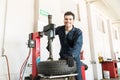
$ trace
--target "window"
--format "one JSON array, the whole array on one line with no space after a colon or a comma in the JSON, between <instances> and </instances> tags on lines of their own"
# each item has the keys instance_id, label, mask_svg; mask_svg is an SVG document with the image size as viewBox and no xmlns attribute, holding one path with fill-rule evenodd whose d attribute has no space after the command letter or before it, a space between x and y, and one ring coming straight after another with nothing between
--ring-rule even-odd
<instances>
[{"instance_id":1,"label":"window","mask_svg":"<svg viewBox=\"0 0 120 80\"><path fill-rule=\"evenodd\" d=\"M117 29L116 31L113 27L113 39L117 39L116 40L118 39L117 33Z\"/></svg>"},{"instance_id":2,"label":"window","mask_svg":"<svg viewBox=\"0 0 120 80\"><path fill-rule=\"evenodd\" d=\"M105 33L105 25L103 24L105 24L103 19L97 16L96 17L97 22L96 20L97 24L97 30L103 33Z\"/></svg>"}]
</instances>

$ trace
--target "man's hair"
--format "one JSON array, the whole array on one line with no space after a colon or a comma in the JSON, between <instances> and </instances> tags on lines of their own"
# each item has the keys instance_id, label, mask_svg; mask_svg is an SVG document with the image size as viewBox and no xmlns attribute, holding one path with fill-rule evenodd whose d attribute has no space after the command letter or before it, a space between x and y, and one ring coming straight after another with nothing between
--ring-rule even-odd
<instances>
[{"instance_id":1,"label":"man's hair","mask_svg":"<svg viewBox=\"0 0 120 80\"><path fill-rule=\"evenodd\" d=\"M74 20L75 18L75 16L73 12L69 11L68 11L64 14L64 18L66 15L72 15Z\"/></svg>"}]
</instances>

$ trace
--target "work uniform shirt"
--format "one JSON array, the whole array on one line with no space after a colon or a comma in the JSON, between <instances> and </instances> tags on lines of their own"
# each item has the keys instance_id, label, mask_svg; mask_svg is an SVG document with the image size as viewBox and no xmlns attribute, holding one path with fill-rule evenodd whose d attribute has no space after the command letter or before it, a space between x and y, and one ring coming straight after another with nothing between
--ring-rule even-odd
<instances>
[{"instance_id":1,"label":"work uniform shirt","mask_svg":"<svg viewBox=\"0 0 120 80\"><path fill-rule=\"evenodd\" d=\"M59 55L60 53L60 58L63 59L65 59L69 56L73 56L74 60L75 58L77 70L78 75L76 76L76 80L82 80L82 76L81 69L82 64L80 60L80 53L83 42L83 40L82 31L80 29L76 28L75 29L74 25L71 31L69 31L66 35L65 26L61 26L57 27L55 32L57 36L58 35L59 36L61 47L60 51Z\"/></svg>"},{"instance_id":2,"label":"work uniform shirt","mask_svg":"<svg viewBox=\"0 0 120 80\"><path fill-rule=\"evenodd\" d=\"M80 29L73 27L71 31L69 31L66 35L65 26L59 26L58 28L57 26L55 33L56 31L56 35L58 35L60 40L61 47L60 52L60 57L63 59L69 56L73 56L75 58L79 56L80 54L81 48L83 43L83 39L82 32Z\"/></svg>"}]
</instances>

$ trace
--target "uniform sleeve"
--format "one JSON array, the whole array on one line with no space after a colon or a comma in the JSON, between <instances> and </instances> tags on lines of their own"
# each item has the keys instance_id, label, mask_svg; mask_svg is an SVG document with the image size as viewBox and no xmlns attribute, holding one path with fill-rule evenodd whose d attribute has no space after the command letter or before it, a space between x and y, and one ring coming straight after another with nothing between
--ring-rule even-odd
<instances>
[{"instance_id":1,"label":"uniform sleeve","mask_svg":"<svg viewBox=\"0 0 120 80\"><path fill-rule=\"evenodd\" d=\"M57 27L56 29L55 27L55 35L58 35L59 29L61 27Z\"/></svg>"},{"instance_id":2,"label":"uniform sleeve","mask_svg":"<svg viewBox=\"0 0 120 80\"><path fill-rule=\"evenodd\" d=\"M76 57L80 55L80 53L83 43L83 37L82 32L79 32L77 36L75 38L73 46L70 50L70 54L71 53L73 57Z\"/></svg>"}]
</instances>

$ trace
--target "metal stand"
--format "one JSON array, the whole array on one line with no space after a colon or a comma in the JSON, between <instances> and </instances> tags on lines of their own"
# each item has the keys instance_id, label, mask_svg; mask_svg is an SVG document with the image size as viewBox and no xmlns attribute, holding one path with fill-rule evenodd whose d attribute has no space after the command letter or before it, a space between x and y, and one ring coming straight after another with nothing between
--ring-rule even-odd
<instances>
[{"instance_id":1,"label":"metal stand","mask_svg":"<svg viewBox=\"0 0 120 80\"><path fill-rule=\"evenodd\" d=\"M50 76L45 76L41 74L38 74L42 79L51 80L55 79L54 80L60 79L58 80L73 80L73 79L69 77L73 77L77 75L77 73L75 73L73 74L60 75Z\"/></svg>"}]
</instances>

